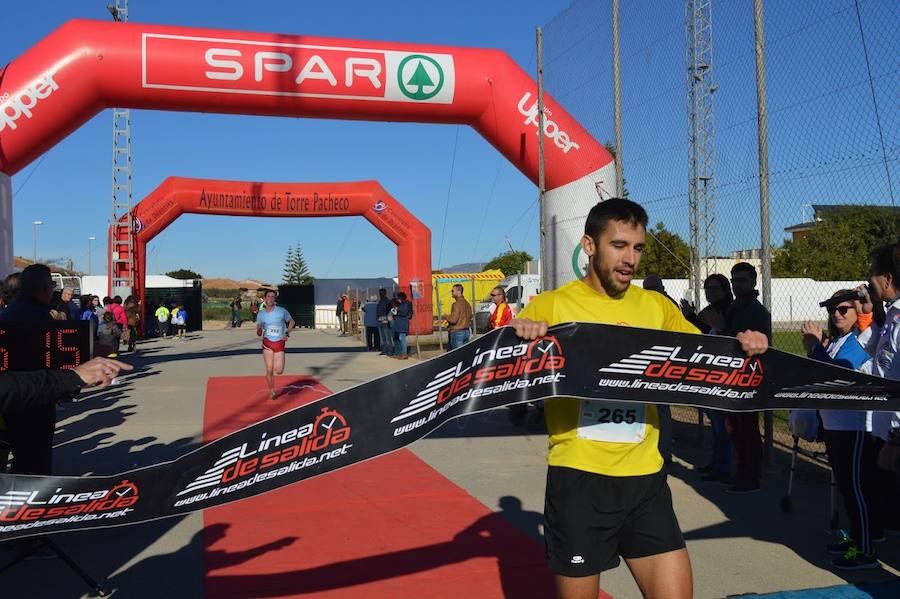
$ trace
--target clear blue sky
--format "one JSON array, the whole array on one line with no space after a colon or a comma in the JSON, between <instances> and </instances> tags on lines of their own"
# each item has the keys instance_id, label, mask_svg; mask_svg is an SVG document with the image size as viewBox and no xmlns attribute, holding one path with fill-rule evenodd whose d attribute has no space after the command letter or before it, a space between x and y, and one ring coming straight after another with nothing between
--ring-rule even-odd
<instances>
[{"instance_id":1,"label":"clear blue sky","mask_svg":"<svg viewBox=\"0 0 900 599\"><path fill-rule=\"evenodd\" d=\"M488 259L507 249L507 235L514 247L538 254L536 188L469 127L333 121L134 111L134 197L137 202L169 175L254 180L313 181L376 179L432 229L434 267ZM770 70L772 164L780 179L773 181L773 240L781 240L781 228L801 220L804 203L864 202L889 203L883 167L872 162L880 153L851 0L803 1L785 13L778 2L768 2L767 30L773 55ZM131 21L270 32L501 48L531 73L534 69L534 29L570 6L568 0L497 2L272 2L131 0ZM686 237L686 182L687 172L682 3L627 2L621 7L626 178L633 198L648 203L652 221L662 220ZM209 276L279 280L287 245L299 242L315 277L395 275L396 248L363 219L255 219L185 215L150 243L148 270L151 274L186 266ZM44 258L72 257L76 267L87 271L88 237L94 235L93 273L105 273L102 245L110 211L111 111L100 114L13 178L15 254L32 256L32 220L44 220L38 232L38 255ZM758 245L758 231L747 220L755 217L756 187L755 105L752 52L752 14L749 0L722 0L714 5L719 89L717 97L720 177L720 251ZM548 87L601 140L613 138L609 64L608 1L580 0L574 24L560 17L546 28ZM898 115L887 99L900 97L896 64L899 11L875 0L862 0L868 27L889 158L897 192ZM104 0L74 2L52 0L40 4L16 3L4 7L0 63L8 62L71 17L109 19ZM441 253L442 227L449 192L451 215ZM451 185L450 167L458 134ZM800 59L787 66L786 53Z\"/></svg>"}]
</instances>

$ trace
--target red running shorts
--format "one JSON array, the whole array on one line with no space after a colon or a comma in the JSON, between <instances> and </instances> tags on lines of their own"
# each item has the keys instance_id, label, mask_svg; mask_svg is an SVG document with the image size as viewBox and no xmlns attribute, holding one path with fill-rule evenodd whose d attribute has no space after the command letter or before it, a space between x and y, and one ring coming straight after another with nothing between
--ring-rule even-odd
<instances>
[{"instance_id":1,"label":"red running shorts","mask_svg":"<svg viewBox=\"0 0 900 599\"><path fill-rule=\"evenodd\" d=\"M276 353L281 352L285 352L285 340L276 341L272 341L264 337L263 336L262 345L263 349L268 349Z\"/></svg>"}]
</instances>

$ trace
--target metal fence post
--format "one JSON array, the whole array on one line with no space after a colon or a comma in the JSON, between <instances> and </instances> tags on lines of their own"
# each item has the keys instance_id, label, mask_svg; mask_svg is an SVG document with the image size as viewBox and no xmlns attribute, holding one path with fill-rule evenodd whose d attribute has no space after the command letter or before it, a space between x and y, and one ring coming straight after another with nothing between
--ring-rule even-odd
<instances>
[{"instance_id":1,"label":"metal fence post","mask_svg":"<svg viewBox=\"0 0 900 599\"><path fill-rule=\"evenodd\" d=\"M476 280L474 274L471 279L472 303L471 301L472 312L472 316L470 320L470 327L472 336L474 337L476 333L476 330L474 318L474 309L477 301L476 294Z\"/></svg>"},{"instance_id":2,"label":"metal fence post","mask_svg":"<svg viewBox=\"0 0 900 599\"><path fill-rule=\"evenodd\" d=\"M771 254L768 154L768 139L767 116L764 25L763 8L763 0L754 0L755 53L758 118L759 189L760 209L761 257L761 275L763 304L771 315L772 310L771 293ZM770 464L773 450L773 415L767 410L764 414L764 429L765 441L763 451L765 464Z\"/></svg>"},{"instance_id":3,"label":"metal fence post","mask_svg":"<svg viewBox=\"0 0 900 599\"><path fill-rule=\"evenodd\" d=\"M440 296L440 280L435 278L434 286L437 309L438 323L437 335L440 349L443 353L443 327L442 310Z\"/></svg>"}]
</instances>

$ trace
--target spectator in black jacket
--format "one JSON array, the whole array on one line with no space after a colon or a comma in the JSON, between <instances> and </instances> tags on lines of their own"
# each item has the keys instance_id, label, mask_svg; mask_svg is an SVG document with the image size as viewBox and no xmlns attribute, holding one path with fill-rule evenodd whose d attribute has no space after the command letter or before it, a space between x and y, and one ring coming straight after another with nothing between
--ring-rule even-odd
<instances>
[{"instance_id":1,"label":"spectator in black jacket","mask_svg":"<svg viewBox=\"0 0 900 599\"><path fill-rule=\"evenodd\" d=\"M749 263L741 262L734 265L731 270L731 284L735 299L726 313L726 334L732 336L748 330L764 333L771 344L772 335L771 316L767 309L759 302L758 298L756 269ZM732 413L728 417L732 426L731 432L737 456L737 475L733 485L727 488L726 492L733 494L745 494L759 491L760 487L762 460L762 447L759 428L759 412Z\"/></svg>"},{"instance_id":2,"label":"spectator in black jacket","mask_svg":"<svg viewBox=\"0 0 900 599\"><path fill-rule=\"evenodd\" d=\"M16 457L11 472L22 474L50 474L52 465L52 443L56 421L56 409L53 400L48 400L32 407L9 415L5 419L8 427L10 444ZM41 326L51 321L50 304L55 286L48 267L41 264L34 264L25 268L21 273L19 293L10 305L0 313L0 322L14 322Z\"/></svg>"}]
</instances>

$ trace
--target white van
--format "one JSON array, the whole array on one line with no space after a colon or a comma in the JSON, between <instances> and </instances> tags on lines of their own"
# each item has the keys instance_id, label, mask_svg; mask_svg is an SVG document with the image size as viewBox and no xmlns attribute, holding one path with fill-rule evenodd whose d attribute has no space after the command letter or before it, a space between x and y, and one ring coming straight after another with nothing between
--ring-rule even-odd
<instances>
[{"instance_id":1,"label":"white van","mask_svg":"<svg viewBox=\"0 0 900 599\"><path fill-rule=\"evenodd\" d=\"M61 273L51 273L51 277L55 285L55 289L60 291L66 287L73 287L73 297L77 300L82 291L82 284L81 277L75 276L62 275Z\"/></svg>"},{"instance_id":2,"label":"white van","mask_svg":"<svg viewBox=\"0 0 900 599\"><path fill-rule=\"evenodd\" d=\"M505 290L507 301L514 315L541 291L541 276L537 274L523 274L519 275L511 275L503 279L498 285ZM489 323L490 317L495 309L495 304L488 298L476 304L474 311L475 333L486 333L490 327Z\"/></svg>"}]
</instances>

